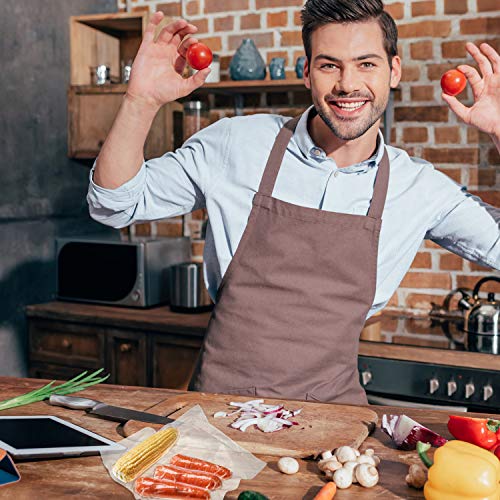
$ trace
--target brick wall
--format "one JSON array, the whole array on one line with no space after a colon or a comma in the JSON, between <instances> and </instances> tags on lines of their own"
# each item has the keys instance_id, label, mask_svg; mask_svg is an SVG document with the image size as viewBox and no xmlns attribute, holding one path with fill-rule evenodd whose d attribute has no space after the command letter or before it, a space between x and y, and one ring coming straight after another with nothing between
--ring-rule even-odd
<instances>
[{"instance_id":1,"label":"brick wall","mask_svg":"<svg viewBox=\"0 0 500 500\"><path fill-rule=\"evenodd\" d=\"M467 61L464 45L466 41L480 42L487 41L500 51L500 11L497 0L420 0L400 2L386 1L386 8L396 20L399 30L399 52L403 60L403 78L395 97L394 126L391 132L393 144L429 161L455 181L462 183L488 203L500 208L500 157L487 136L461 125L440 97L439 80L443 72ZM183 16L199 27L198 37L221 56L221 71L224 79L232 55L244 37L252 37L267 62L276 56L287 58L287 76L292 77L296 58L303 54L299 13L304 0L186 0L182 1L133 0L132 10L162 11L169 17ZM441 304L448 291L457 287L472 287L482 277L492 273L489 269L468 262L430 242L424 242L409 271L390 302L389 307L422 310L428 309L432 302ZM309 101L298 98L294 108L288 107L288 99L270 96L264 109L259 96L249 96L245 113L267 111L293 115L305 108ZM137 234L181 235L183 225L180 218L138 226L133 229ZM203 246L200 234L204 213L198 212L185 218L185 232L193 237L194 258L200 259ZM220 99L211 111L211 121L233 114L229 101ZM472 102L470 88L461 100L466 104ZM119 9L125 10L125 1L118 0Z\"/></svg>"}]
</instances>

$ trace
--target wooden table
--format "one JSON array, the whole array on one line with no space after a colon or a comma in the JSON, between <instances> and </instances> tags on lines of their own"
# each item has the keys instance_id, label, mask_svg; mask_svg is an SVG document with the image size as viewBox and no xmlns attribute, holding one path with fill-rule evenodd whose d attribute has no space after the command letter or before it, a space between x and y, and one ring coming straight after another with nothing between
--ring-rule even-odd
<instances>
[{"instance_id":1,"label":"wooden table","mask_svg":"<svg viewBox=\"0 0 500 500\"><path fill-rule=\"evenodd\" d=\"M100 498L131 499L132 495L110 478L99 457L83 457L79 458L19 462L18 467L22 477L20 483L0 489L0 499L32 500L40 498L55 499L72 496L79 500ZM376 497L385 499L400 498L423 498L422 492L406 487L405 478L409 464L419 462L416 452L404 452L395 449L386 435L378 428L362 445L361 450L372 447L383 462L379 465L380 483L369 490L356 485L346 490L339 490L335 498L340 500L350 498L372 499ZM276 457L258 455L269 464L252 481L242 481L238 490L227 493L226 498L235 499L241 491L248 489L259 491L273 500L312 499L323 483L314 462L301 460L299 472L292 476L281 475L276 466ZM179 391L139 387L100 385L77 394L115 405L144 410L174 395L183 393ZM58 416L116 441L120 440L116 423L91 416L82 412L51 406L44 401L2 412L1 415L33 415L48 414ZM448 416L447 412L371 406L380 416L384 413L405 413L444 436L449 437L446 427ZM15 396L41 386L44 381L0 376L0 400Z\"/></svg>"}]
</instances>

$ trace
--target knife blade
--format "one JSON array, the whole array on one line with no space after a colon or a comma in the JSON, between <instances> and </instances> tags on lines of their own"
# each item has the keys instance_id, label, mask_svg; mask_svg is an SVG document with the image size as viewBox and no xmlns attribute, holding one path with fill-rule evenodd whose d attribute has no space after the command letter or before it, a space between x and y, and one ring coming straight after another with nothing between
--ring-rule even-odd
<instances>
[{"instance_id":1,"label":"knife blade","mask_svg":"<svg viewBox=\"0 0 500 500\"><path fill-rule=\"evenodd\" d=\"M98 401L86 398L57 395L51 395L48 402L52 405L72 409L85 410L87 413L92 414L111 420L119 422L126 422L130 420L135 420L150 423L167 424L175 421L173 419L163 416L127 408L114 406Z\"/></svg>"}]
</instances>

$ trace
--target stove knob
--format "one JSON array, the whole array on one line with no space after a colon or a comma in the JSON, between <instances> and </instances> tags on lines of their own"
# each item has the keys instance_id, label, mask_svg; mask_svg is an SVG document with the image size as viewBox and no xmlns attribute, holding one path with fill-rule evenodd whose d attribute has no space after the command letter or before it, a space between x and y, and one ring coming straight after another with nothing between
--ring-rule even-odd
<instances>
[{"instance_id":1,"label":"stove knob","mask_svg":"<svg viewBox=\"0 0 500 500\"><path fill-rule=\"evenodd\" d=\"M473 383L471 382L470 382L465 385L465 397L466 399L470 398L473 395L475 391L475 387Z\"/></svg>"},{"instance_id":2,"label":"stove knob","mask_svg":"<svg viewBox=\"0 0 500 500\"><path fill-rule=\"evenodd\" d=\"M435 378L430 379L429 384L429 390L430 394L432 394L436 392L439 388L439 381L438 379L434 377Z\"/></svg>"},{"instance_id":3,"label":"stove knob","mask_svg":"<svg viewBox=\"0 0 500 500\"><path fill-rule=\"evenodd\" d=\"M372 378L372 374L370 371L366 370L361 373L362 381L363 386L367 386L366 385L371 382Z\"/></svg>"},{"instance_id":4,"label":"stove knob","mask_svg":"<svg viewBox=\"0 0 500 500\"><path fill-rule=\"evenodd\" d=\"M483 386L483 401L487 401L493 394L493 392L494 392L492 387L490 384L486 384L488 385Z\"/></svg>"},{"instance_id":5,"label":"stove knob","mask_svg":"<svg viewBox=\"0 0 500 500\"><path fill-rule=\"evenodd\" d=\"M457 384L455 381L451 380L447 383L447 393L450 398L457 390Z\"/></svg>"}]
</instances>

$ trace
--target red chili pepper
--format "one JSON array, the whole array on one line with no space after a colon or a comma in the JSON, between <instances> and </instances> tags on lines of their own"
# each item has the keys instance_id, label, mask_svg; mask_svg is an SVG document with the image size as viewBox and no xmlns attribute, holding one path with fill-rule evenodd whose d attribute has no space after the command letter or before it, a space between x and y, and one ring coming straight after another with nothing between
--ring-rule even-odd
<instances>
[{"instance_id":1,"label":"red chili pepper","mask_svg":"<svg viewBox=\"0 0 500 500\"><path fill-rule=\"evenodd\" d=\"M500 445L497 445L496 447L492 449L492 451L495 455L500 460Z\"/></svg>"},{"instance_id":2,"label":"red chili pepper","mask_svg":"<svg viewBox=\"0 0 500 500\"><path fill-rule=\"evenodd\" d=\"M456 439L468 442L488 450L492 449L500 440L500 421L482 418L478 418L459 416L449 416L448 429Z\"/></svg>"}]
</instances>

